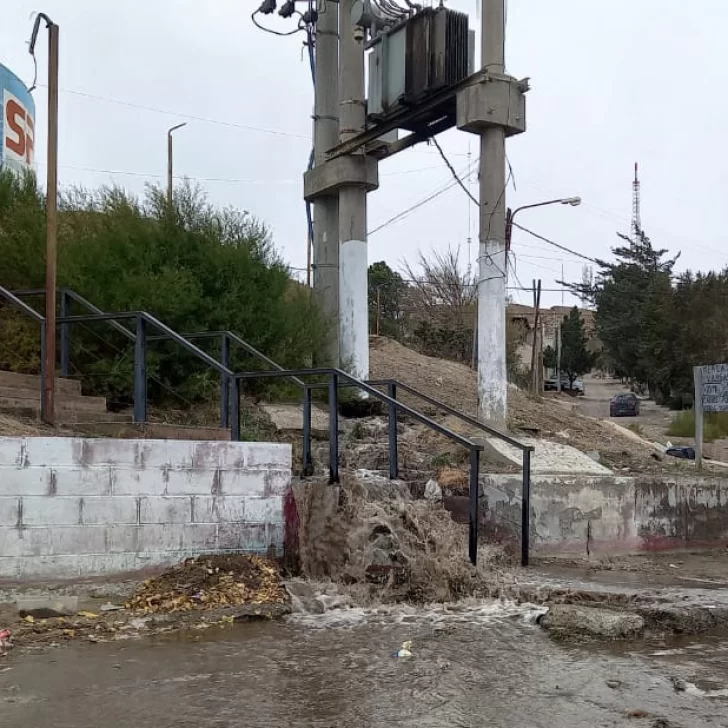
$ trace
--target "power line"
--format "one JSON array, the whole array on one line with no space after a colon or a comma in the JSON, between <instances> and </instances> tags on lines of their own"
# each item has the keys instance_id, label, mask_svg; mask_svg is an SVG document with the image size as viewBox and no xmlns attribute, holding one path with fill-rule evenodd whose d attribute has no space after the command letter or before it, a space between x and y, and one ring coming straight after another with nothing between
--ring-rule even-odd
<instances>
[{"instance_id":1,"label":"power line","mask_svg":"<svg viewBox=\"0 0 728 728\"><path fill-rule=\"evenodd\" d=\"M233 128L279 136L303 139L310 141L310 135L306 135L280 130L249 125L223 120L189 114L177 111L167 110L147 105L92 94L72 89L61 88L60 92L85 98L150 112L179 117L190 120ZM47 87L42 84L38 84L38 87Z\"/></svg>"},{"instance_id":2,"label":"power line","mask_svg":"<svg viewBox=\"0 0 728 728\"><path fill-rule=\"evenodd\" d=\"M454 179L466 194L475 204L478 208L480 205L478 199L469 191L449 160L443 150L436 138L432 136L431 141L434 144L442 159L451 173Z\"/></svg>"},{"instance_id":3,"label":"power line","mask_svg":"<svg viewBox=\"0 0 728 728\"><path fill-rule=\"evenodd\" d=\"M517 223L513 222L513 226L526 233L544 242L572 255L596 264L599 264L597 260L588 256L582 254L528 229Z\"/></svg>"}]
</instances>

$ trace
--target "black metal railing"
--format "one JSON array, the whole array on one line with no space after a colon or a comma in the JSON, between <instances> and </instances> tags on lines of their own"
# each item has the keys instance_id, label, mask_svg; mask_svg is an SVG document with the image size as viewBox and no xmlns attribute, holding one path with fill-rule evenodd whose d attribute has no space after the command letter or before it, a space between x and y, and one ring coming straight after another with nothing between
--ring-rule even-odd
<instances>
[{"instance_id":1,"label":"black metal railing","mask_svg":"<svg viewBox=\"0 0 728 728\"><path fill-rule=\"evenodd\" d=\"M299 378L326 377L328 390L329 426L329 483L339 483L338 391L340 387L354 388L389 406L389 465L390 479L398 478L398 446L397 415L401 412L469 450L470 459L469 494L469 556L472 563L477 564L478 540L478 523L480 454L484 447L447 428L389 395L385 395L372 386L337 368L326 368L236 373L232 396L233 400L238 399L240 395L239 382L245 380L263 378L295 377ZM304 471L311 471L311 439L312 389L320 384L304 386L303 424L304 434ZM239 414L239 406L235 409Z\"/></svg>"},{"instance_id":2,"label":"black metal railing","mask_svg":"<svg viewBox=\"0 0 728 728\"><path fill-rule=\"evenodd\" d=\"M522 457L522 506L521 545L522 565L527 566L529 561L530 539L531 478L531 456L535 447L521 442L515 438L464 413L410 386L395 380L388 379L384 380L368 381L371 386L386 386L390 397L396 400L398 390L404 391L413 397L425 402L474 428L482 431L520 450Z\"/></svg>"}]
</instances>

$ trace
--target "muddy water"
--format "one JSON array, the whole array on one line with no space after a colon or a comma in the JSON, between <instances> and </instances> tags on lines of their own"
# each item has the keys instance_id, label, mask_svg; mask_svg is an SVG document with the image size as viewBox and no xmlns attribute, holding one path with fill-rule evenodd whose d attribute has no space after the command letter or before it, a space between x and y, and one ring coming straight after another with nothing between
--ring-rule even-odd
<instances>
[{"instance_id":1,"label":"muddy water","mask_svg":"<svg viewBox=\"0 0 728 728\"><path fill-rule=\"evenodd\" d=\"M74 646L36 654L15 654L0 663L0 724L5 728L97 728L102 725L111 728L252 728L278 726L289 728L378 728L392 725L423 728L467 727L556 728L615 726L728 727L728 637L654 645L562 647L551 642L533 622L534 610L488 603L455 610L394 608L370 611L352 610L298 618L285 623L252 624L204 631L192 637L170 637L122 643ZM396 659L392 654L405 639L413 640L413 659ZM685 680L677 693L670 678ZM630 717L632 710L645 717Z\"/></svg>"}]
</instances>

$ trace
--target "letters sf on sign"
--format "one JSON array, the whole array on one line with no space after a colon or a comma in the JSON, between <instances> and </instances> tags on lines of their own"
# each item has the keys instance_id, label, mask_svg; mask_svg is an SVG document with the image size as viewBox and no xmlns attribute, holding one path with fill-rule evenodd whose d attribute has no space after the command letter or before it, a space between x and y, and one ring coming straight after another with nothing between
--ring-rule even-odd
<instances>
[{"instance_id":1,"label":"letters sf on sign","mask_svg":"<svg viewBox=\"0 0 728 728\"><path fill-rule=\"evenodd\" d=\"M728 364L718 364L699 367L701 374L701 383L702 385L700 394L704 412L721 412L728 411Z\"/></svg>"},{"instance_id":2,"label":"letters sf on sign","mask_svg":"<svg viewBox=\"0 0 728 728\"><path fill-rule=\"evenodd\" d=\"M23 167L32 165L34 153L34 123L32 113L20 100L7 89L3 89L3 138L2 161L10 167Z\"/></svg>"}]
</instances>

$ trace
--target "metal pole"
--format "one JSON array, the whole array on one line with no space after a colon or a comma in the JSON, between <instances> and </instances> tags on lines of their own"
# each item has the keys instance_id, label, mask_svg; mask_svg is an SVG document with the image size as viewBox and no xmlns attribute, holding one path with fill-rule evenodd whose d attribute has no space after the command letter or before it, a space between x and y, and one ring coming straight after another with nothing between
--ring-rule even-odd
<instances>
[{"instance_id":1,"label":"metal pole","mask_svg":"<svg viewBox=\"0 0 728 728\"><path fill-rule=\"evenodd\" d=\"M46 340L44 390L44 421L48 424L54 424L55 418L56 337L56 295L57 273L57 211L58 189L58 84L59 62L59 26L49 22L48 117L47 188L46 216L47 224L46 259Z\"/></svg>"},{"instance_id":2,"label":"metal pole","mask_svg":"<svg viewBox=\"0 0 728 728\"><path fill-rule=\"evenodd\" d=\"M470 452L469 511L469 554L470 560L473 565L477 565L478 543L479 498L479 461L480 451L474 448Z\"/></svg>"},{"instance_id":3,"label":"metal pole","mask_svg":"<svg viewBox=\"0 0 728 728\"><path fill-rule=\"evenodd\" d=\"M376 336L380 337L380 321L381 313L380 315L381 299L381 294L380 287L377 287L376 292Z\"/></svg>"},{"instance_id":4,"label":"metal pole","mask_svg":"<svg viewBox=\"0 0 728 728\"><path fill-rule=\"evenodd\" d=\"M695 388L694 399L695 429L695 460L697 469L701 470L703 466L704 428L704 417L702 395L703 390L702 373L701 367L693 367Z\"/></svg>"},{"instance_id":5,"label":"metal pole","mask_svg":"<svg viewBox=\"0 0 728 728\"><path fill-rule=\"evenodd\" d=\"M341 362L358 378L365 380L369 377L369 338L367 253L367 191L362 185L346 185L339 189L339 232L340 242L339 285L341 291L346 290L346 295L339 295L339 333ZM364 50L363 33L356 36L352 22L353 0L340 0L340 51L339 55L340 109L339 139L342 143L364 130L366 122L366 109L364 97ZM364 161L359 152L360 162Z\"/></svg>"},{"instance_id":6,"label":"metal pole","mask_svg":"<svg viewBox=\"0 0 728 728\"><path fill-rule=\"evenodd\" d=\"M389 403L389 441L390 479L394 480L398 478L399 474L398 467L398 447L397 406L393 403ZM393 400L397 400L397 386L395 382L390 382L388 385L388 396Z\"/></svg>"},{"instance_id":7,"label":"metal pole","mask_svg":"<svg viewBox=\"0 0 728 728\"><path fill-rule=\"evenodd\" d=\"M187 125L185 121L168 129L167 136L167 207L170 212L172 210L173 198L173 141L172 132Z\"/></svg>"},{"instance_id":8,"label":"metal pole","mask_svg":"<svg viewBox=\"0 0 728 728\"><path fill-rule=\"evenodd\" d=\"M241 440L241 428L240 405L240 380L234 377L231 382L231 396L230 401L231 409L230 413L231 425L231 440L236 442Z\"/></svg>"},{"instance_id":9,"label":"metal pole","mask_svg":"<svg viewBox=\"0 0 728 728\"><path fill-rule=\"evenodd\" d=\"M531 367L531 385L533 394L539 394L538 384L540 377L538 373L537 365L539 360L538 351L540 344L540 318L541 278L537 281L533 280L534 310L535 310L534 327L534 335L532 348Z\"/></svg>"},{"instance_id":10,"label":"metal pole","mask_svg":"<svg viewBox=\"0 0 728 728\"><path fill-rule=\"evenodd\" d=\"M221 381L220 421L222 429L230 426L230 383L226 374L221 374ZM223 334L221 341L221 364L225 367L229 369L230 359L230 341L227 334Z\"/></svg>"},{"instance_id":11,"label":"metal pole","mask_svg":"<svg viewBox=\"0 0 728 728\"><path fill-rule=\"evenodd\" d=\"M557 367L557 391L560 393L562 389L561 380L561 359L562 337L562 324L559 320L556 331L556 345Z\"/></svg>"},{"instance_id":12,"label":"metal pole","mask_svg":"<svg viewBox=\"0 0 728 728\"><path fill-rule=\"evenodd\" d=\"M521 539L521 562L524 567L529 565L530 537L530 510L531 488L531 450L523 450L522 498Z\"/></svg>"},{"instance_id":13,"label":"metal pole","mask_svg":"<svg viewBox=\"0 0 728 728\"><path fill-rule=\"evenodd\" d=\"M66 323L62 323L60 327L60 337L61 351L60 355L61 365L61 375L68 378L71 374L70 367L70 324ZM66 289L61 290L60 307L60 313L62 319L69 315L69 299Z\"/></svg>"},{"instance_id":14,"label":"metal pole","mask_svg":"<svg viewBox=\"0 0 728 728\"><path fill-rule=\"evenodd\" d=\"M303 413L303 475L306 477L313 475L313 466L311 448L311 433L312 411L312 391L310 386L306 385L304 388Z\"/></svg>"},{"instance_id":15,"label":"metal pole","mask_svg":"<svg viewBox=\"0 0 728 728\"><path fill-rule=\"evenodd\" d=\"M134 368L134 396L133 411L135 424L146 423L147 419L147 351L146 320L143 315L138 315L136 323L135 357Z\"/></svg>"},{"instance_id":16,"label":"metal pole","mask_svg":"<svg viewBox=\"0 0 728 728\"><path fill-rule=\"evenodd\" d=\"M329 380L329 468L330 472L329 481L332 484L339 482L339 471L338 462L339 458L338 447L338 376L335 374L331 374Z\"/></svg>"},{"instance_id":17,"label":"metal pole","mask_svg":"<svg viewBox=\"0 0 728 728\"><path fill-rule=\"evenodd\" d=\"M496 126L483 129L480 139L480 191L478 312L478 385L479 413L483 421L503 429L507 422L506 308L506 184L505 133L503 127ZM493 74L503 74L505 58L504 0L483 0L481 31L481 55L483 67Z\"/></svg>"},{"instance_id":18,"label":"metal pole","mask_svg":"<svg viewBox=\"0 0 728 728\"><path fill-rule=\"evenodd\" d=\"M339 6L337 2L326 2L318 16L316 27L315 66L314 139L314 165L322 165L326 160L327 151L337 145L339 129L338 108L338 36ZM339 207L338 195L317 198L314 202L313 287L325 318L337 323L339 312ZM337 366L339 362L338 326L334 326L327 345L328 359Z\"/></svg>"}]
</instances>

